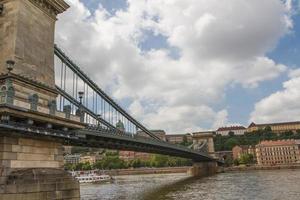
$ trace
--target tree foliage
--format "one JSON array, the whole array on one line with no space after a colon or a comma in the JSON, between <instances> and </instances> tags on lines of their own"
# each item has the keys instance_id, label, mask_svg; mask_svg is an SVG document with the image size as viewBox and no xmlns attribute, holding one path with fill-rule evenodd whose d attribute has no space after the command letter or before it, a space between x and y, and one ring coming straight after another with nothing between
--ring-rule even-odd
<instances>
[{"instance_id":1,"label":"tree foliage","mask_svg":"<svg viewBox=\"0 0 300 200\"><path fill-rule=\"evenodd\" d=\"M273 132L272 131L270 127L266 127L263 129L248 133L246 133L243 135L233 135L223 136L219 134L214 138L215 151L230 151L236 145L255 145L259 143L260 141L265 140L272 140L293 139L300 139L300 130L297 130L296 133L289 131L278 134Z\"/></svg>"},{"instance_id":2,"label":"tree foliage","mask_svg":"<svg viewBox=\"0 0 300 200\"><path fill-rule=\"evenodd\" d=\"M65 164L65 169L70 170L84 170L99 169L103 170L118 169L135 168L146 167L167 167L186 166L190 166L192 165L192 161L188 159L168 156L162 155L152 155L150 159L148 160L135 159L127 162L121 159L120 159L118 154L114 152L113 153L109 152L111 153L106 153L106 154L103 158L92 165L89 163L79 163L76 165L69 164Z\"/></svg>"}]
</instances>

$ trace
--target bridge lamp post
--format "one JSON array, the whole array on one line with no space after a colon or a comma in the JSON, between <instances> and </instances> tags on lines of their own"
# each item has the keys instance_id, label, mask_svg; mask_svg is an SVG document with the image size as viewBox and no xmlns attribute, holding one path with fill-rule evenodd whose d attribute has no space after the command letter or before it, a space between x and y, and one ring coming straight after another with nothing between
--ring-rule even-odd
<instances>
[{"instance_id":1,"label":"bridge lamp post","mask_svg":"<svg viewBox=\"0 0 300 200\"><path fill-rule=\"evenodd\" d=\"M97 121L98 119L97 124L99 128L101 124L100 123L101 115L99 113L97 116Z\"/></svg>"},{"instance_id":2,"label":"bridge lamp post","mask_svg":"<svg viewBox=\"0 0 300 200\"><path fill-rule=\"evenodd\" d=\"M15 63L15 61L11 60L7 60L6 63L6 67L9 73L13 70Z\"/></svg>"},{"instance_id":3,"label":"bridge lamp post","mask_svg":"<svg viewBox=\"0 0 300 200\"><path fill-rule=\"evenodd\" d=\"M82 100L84 93L85 92L80 91L78 92L79 96L80 104L82 104Z\"/></svg>"}]
</instances>

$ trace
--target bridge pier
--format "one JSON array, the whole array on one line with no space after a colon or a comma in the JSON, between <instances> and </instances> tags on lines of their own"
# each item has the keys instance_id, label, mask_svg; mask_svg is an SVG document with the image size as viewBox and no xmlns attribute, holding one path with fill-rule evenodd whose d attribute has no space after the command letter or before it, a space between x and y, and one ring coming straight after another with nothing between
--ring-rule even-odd
<instances>
[{"instance_id":1,"label":"bridge pier","mask_svg":"<svg viewBox=\"0 0 300 200\"><path fill-rule=\"evenodd\" d=\"M213 175L217 173L218 167L217 162L213 161L209 162L195 162L192 167L188 170L188 174L195 177L201 177Z\"/></svg>"},{"instance_id":2,"label":"bridge pier","mask_svg":"<svg viewBox=\"0 0 300 200\"><path fill-rule=\"evenodd\" d=\"M30 138L9 136L5 133L1 132L0 141L0 199L11 200L19 199L26 200L45 199L43 200L54 199L66 199L79 200L80 196L79 183L70 174L63 170L63 165L62 144L52 139L34 139Z\"/></svg>"}]
</instances>

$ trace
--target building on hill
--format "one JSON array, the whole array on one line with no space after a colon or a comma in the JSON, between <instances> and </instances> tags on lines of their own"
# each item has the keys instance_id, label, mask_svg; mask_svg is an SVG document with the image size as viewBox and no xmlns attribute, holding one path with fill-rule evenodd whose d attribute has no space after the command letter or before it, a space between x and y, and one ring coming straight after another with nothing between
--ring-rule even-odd
<instances>
[{"instance_id":1,"label":"building on hill","mask_svg":"<svg viewBox=\"0 0 300 200\"><path fill-rule=\"evenodd\" d=\"M218 128L216 132L218 134L222 134L220 135L225 136L229 135L230 132L233 132L235 136L236 135L244 135L244 133L245 133L247 129L243 126L232 126L228 127L222 127Z\"/></svg>"},{"instance_id":2,"label":"building on hill","mask_svg":"<svg viewBox=\"0 0 300 200\"><path fill-rule=\"evenodd\" d=\"M257 124L253 122L251 123L247 129L247 132L251 132L259 130L262 130L268 127L274 132L276 133L280 133L284 132L291 131L295 133L298 130L300 130L300 121L296 121L292 122L288 122L272 123L261 124Z\"/></svg>"},{"instance_id":3,"label":"building on hill","mask_svg":"<svg viewBox=\"0 0 300 200\"><path fill-rule=\"evenodd\" d=\"M183 143L185 139L187 139L185 140L189 143L192 143L193 139L192 140L192 135L189 133L185 133L187 134L170 134L166 135L166 141L173 144L178 144Z\"/></svg>"},{"instance_id":4,"label":"building on hill","mask_svg":"<svg viewBox=\"0 0 300 200\"><path fill-rule=\"evenodd\" d=\"M95 155L84 155L80 156L80 161L78 162L83 163L88 163L93 164L102 159L103 157L104 156L97 154L93 154Z\"/></svg>"},{"instance_id":5,"label":"building on hill","mask_svg":"<svg viewBox=\"0 0 300 200\"><path fill-rule=\"evenodd\" d=\"M150 159L152 154L148 153L139 152L131 151L119 151L119 158L125 161L130 161L135 159L139 159L145 161ZM164 130L151 130L149 131L163 141L166 141L166 134ZM150 136L143 131L137 131L137 135L138 137L142 137L149 138Z\"/></svg>"},{"instance_id":6,"label":"building on hill","mask_svg":"<svg viewBox=\"0 0 300 200\"><path fill-rule=\"evenodd\" d=\"M160 139L164 141L166 141L166 132L163 130L151 130L149 131ZM137 135L143 137L150 137L149 135L142 131L137 131Z\"/></svg>"},{"instance_id":7,"label":"building on hill","mask_svg":"<svg viewBox=\"0 0 300 200\"><path fill-rule=\"evenodd\" d=\"M256 146L256 150L257 160L259 165L274 165L287 164L300 163L300 140L279 140L277 141L262 141L257 145Z\"/></svg>"},{"instance_id":8,"label":"building on hill","mask_svg":"<svg viewBox=\"0 0 300 200\"><path fill-rule=\"evenodd\" d=\"M119 154L119 158L125 161L129 161L133 160L138 159L143 161L150 160L152 154L140 152L130 151L120 151Z\"/></svg>"},{"instance_id":9,"label":"building on hill","mask_svg":"<svg viewBox=\"0 0 300 200\"><path fill-rule=\"evenodd\" d=\"M236 159L240 159L243 154L252 154L255 161L256 159L256 153L255 146L247 145L237 145L232 148L233 159L235 160Z\"/></svg>"},{"instance_id":10,"label":"building on hill","mask_svg":"<svg viewBox=\"0 0 300 200\"><path fill-rule=\"evenodd\" d=\"M80 154L68 154L64 156L64 163L67 164L73 164L75 165L79 163L80 161Z\"/></svg>"}]
</instances>

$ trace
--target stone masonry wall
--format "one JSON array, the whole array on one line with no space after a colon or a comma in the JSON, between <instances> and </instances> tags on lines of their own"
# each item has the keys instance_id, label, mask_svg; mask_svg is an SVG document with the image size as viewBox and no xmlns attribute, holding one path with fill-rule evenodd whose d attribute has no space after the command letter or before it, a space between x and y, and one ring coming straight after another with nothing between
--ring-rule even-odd
<instances>
[{"instance_id":1,"label":"stone masonry wall","mask_svg":"<svg viewBox=\"0 0 300 200\"><path fill-rule=\"evenodd\" d=\"M62 145L58 142L51 140L31 139L27 138L15 137L0 136L0 200L20 199L25 200L44 199L42 200L53 199L80 199L79 184L71 175L63 170L63 164Z\"/></svg>"},{"instance_id":2,"label":"stone masonry wall","mask_svg":"<svg viewBox=\"0 0 300 200\"><path fill-rule=\"evenodd\" d=\"M54 32L55 20L29 0L0 0L0 2L4 2L4 11L0 18L0 73L6 73L5 63L7 59L12 59L16 61L14 72L45 84L54 88Z\"/></svg>"}]
</instances>

